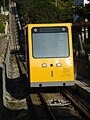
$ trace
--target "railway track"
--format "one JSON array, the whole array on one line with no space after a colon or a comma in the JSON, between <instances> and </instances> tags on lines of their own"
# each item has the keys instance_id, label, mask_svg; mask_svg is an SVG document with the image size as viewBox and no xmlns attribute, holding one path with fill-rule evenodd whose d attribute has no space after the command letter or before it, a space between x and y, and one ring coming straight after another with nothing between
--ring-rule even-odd
<instances>
[{"instance_id":1,"label":"railway track","mask_svg":"<svg viewBox=\"0 0 90 120\"><path fill-rule=\"evenodd\" d=\"M25 120L30 120L28 119L37 120L66 120L64 119L69 120L89 120L90 118L89 109L85 106L81 104L80 99L77 99L76 95L75 97L73 93L74 92L69 92L74 90L70 89L72 90L65 90L65 88L59 91L61 92L59 93L60 92L56 93L44 93L30 94L30 95L28 98L27 96L28 110L26 114L28 118L25 118L25 116L24 116ZM22 59L22 55L17 55L16 53L16 57L19 67L20 71L21 75L25 74L25 64L24 64ZM23 120L22 114L20 117L20 120L21 120L21 117ZM73 91L77 93L77 90ZM24 73L23 71L24 68ZM15 119L18 120L19 120L19 119Z\"/></svg>"},{"instance_id":2,"label":"railway track","mask_svg":"<svg viewBox=\"0 0 90 120\"><path fill-rule=\"evenodd\" d=\"M72 119L77 120L85 120L86 118L86 117L81 115L81 110L78 109L77 111L76 106L72 104L71 100L67 100L67 98L66 97L62 97L64 96L60 93L39 93L37 94L33 94L29 95L31 96L31 98L34 110L36 114L38 120L61 120L59 119L64 120L74 120Z\"/></svg>"},{"instance_id":3,"label":"railway track","mask_svg":"<svg viewBox=\"0 0 90 120\"><path fill-rule=\"evenodd\" d=\"M56 120L56 119L53 113L50 108L47 104L46 100L45 99L41 93L38 93L40 100L44 105L45 107L48 112L49 116L51 120Z\"/></svg>"},{"instance_id":4,"label":"railway track","mask_svg":"<svg viewBox=\"0 0 90 120\"><path fill-rule=\"evenodd\" d=\"M68 100L69 99L73 106L78 110L81 115L82 116L87 120L89 120L90 118L90 111L89 106L84 106L86 105L82 103L80 99L80 95L79 97L77 97L73 95L71 94L73 93L69 93L71 92L67 90L63 90L62 92L65 96ZM87 105L89 105L88 103ZM85 99L85 101L86 101L86 100Z\"/></svg>"},{"instance_id":5,"label":"railway track","mask_svg":"<svg viewBox=\"0 0 90 120\"><path fill-rule=\"evenodd\" d=\"M31 115L34 120L61 120L59 119L63 120L67 119L68 120L74 119L75 120L89 120L90 118L89 109L90 107L86 107L80 100L80 96L81 95L77 94L77 90L75 90L74 93L69 91L73 91L71 88L66 90L65 88L59 91L62 91L59 93L44 93L30 94L30 98L26 101L28 101L28 107L30 110L30 117ZM16 57L20 59L21 61L21 63L19 62L20 65L22 62L22 64L21 67L23 64L21 58L19 57L21 56ZM74 94L76 91L77 96L74 96ZM33 111L35 112L32 112Z\"/></svg>"}]
</instances>

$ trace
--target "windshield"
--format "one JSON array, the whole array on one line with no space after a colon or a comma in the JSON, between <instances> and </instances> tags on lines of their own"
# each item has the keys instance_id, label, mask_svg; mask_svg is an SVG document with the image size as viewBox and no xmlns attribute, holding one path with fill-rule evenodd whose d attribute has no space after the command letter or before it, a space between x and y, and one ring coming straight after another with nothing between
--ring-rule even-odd
<instances>
[{"instance_id":1,"label":"windshield","mask_svg":"<svg viewBox=\"0 0 90 120\"><path fill-rule=\"evenodd\" d=\"M66 27L55 27L55 28L54 30L54 26L52 30L52 28L50 29L45 29L45 28L41 30L39 29L41 28L34 28L33 31L32 35L33 51L33 57L38 58L52 58L63 57L67 57L69 56L69 52L68 39L68 31Z\"/></svg>"}]
</instances>

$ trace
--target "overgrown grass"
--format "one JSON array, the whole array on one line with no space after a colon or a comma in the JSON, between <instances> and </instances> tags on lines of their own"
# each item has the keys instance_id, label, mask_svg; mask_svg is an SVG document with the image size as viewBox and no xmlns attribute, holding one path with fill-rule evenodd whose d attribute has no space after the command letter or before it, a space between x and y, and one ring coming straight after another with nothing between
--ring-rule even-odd
<instances>
[{"instance_id":1,"label":"overgrown grass","mask_svg":"<svg viewBox=\"0 0 90 120\"><path fill-rule=\"evenodd\" d=\"M5 15L0 14L0 21L1 21L5 22L7 18Z\"/></svg>"},{"instance_id":2,"label":"overgrown grass","mask_svg":"<svg viewBox=\"0 0 90 120\"><path fill-rule=\"evenodd\" d=\"M0 33L4 33L5 29L5 27L3 23L1 21L0 24Z\"/></svg>"},{"instance_id":3,"label":"overgrown grass","mask_svg":"<svg viewBox=\"0 0 90 120\"><path fill-rule=\"evenodd\" d=\"M0 13L0 33L4 33L5 29L5 25L6 17L5 15L1 15Z\"/></svg>"}]
</instances>

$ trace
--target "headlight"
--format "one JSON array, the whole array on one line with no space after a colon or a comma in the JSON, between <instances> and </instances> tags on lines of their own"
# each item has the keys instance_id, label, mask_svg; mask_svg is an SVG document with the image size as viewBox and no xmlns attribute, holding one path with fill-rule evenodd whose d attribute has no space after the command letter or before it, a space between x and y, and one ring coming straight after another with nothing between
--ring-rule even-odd
<instances>
[{"instance_id":1,"label":"headlight","mask_svg":"<svg viewBox=\"0 0 90 120\"><path fill-rule=\"evenodd\" d=\"M42 67L47 67L47 65L48 64L44 63L43 62Z\"/></svg>"},{"instance_id":2,"label":"headlight","mask_svg":"<svg viewBox=\"0 0 90 120\"><path fill-rule=\"evenodd\" d=\"M63 65L61 63L57 63L56 65L57 67L61 67Z\"/></svg>"}]
</instances>

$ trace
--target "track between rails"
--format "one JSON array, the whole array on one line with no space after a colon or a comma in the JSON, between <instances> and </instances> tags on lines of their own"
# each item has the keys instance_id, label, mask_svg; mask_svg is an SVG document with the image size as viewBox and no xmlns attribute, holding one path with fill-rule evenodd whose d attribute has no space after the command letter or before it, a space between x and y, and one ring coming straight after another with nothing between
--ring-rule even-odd
<instances>
[{"instance_id":1,"label":"track between rails","mask_svg":"<svg viewBox=\"0 0 90 120\"><path fill-rule=\"evenodd\" d=\"M34 109L38 120L74 120L72 119L77 120L84 120L84 118L79 114L79 110L77 113L77 109L76 111L75 106L74 108L69 100L65 100L67 99L61 95L63 94L57 93L38 93L36 94L30 94L33 106Z\"/></svg>"}]
</instances>

